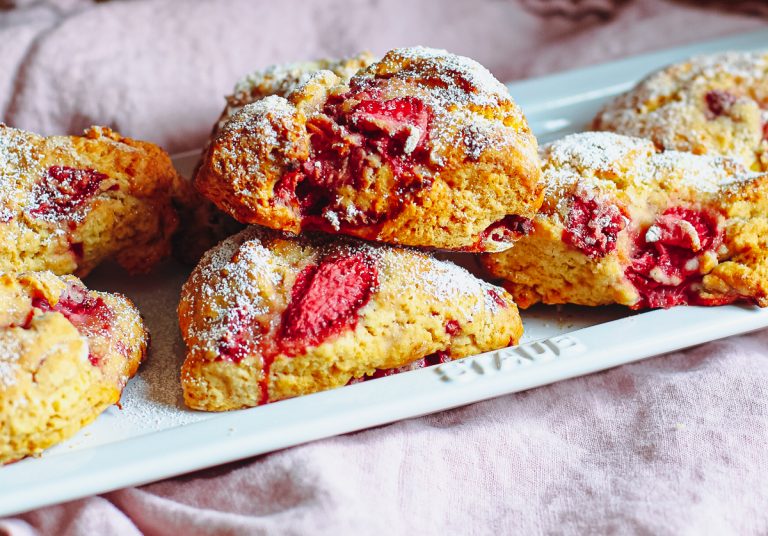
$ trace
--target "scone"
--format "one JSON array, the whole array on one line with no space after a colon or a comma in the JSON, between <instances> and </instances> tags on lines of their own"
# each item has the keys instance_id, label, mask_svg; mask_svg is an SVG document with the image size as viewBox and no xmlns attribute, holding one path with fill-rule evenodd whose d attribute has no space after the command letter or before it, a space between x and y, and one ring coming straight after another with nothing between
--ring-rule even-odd
<instances>
[{"instance_id":1,"label":"scone","mask_svg":"<svg viewBox=\"0 0 768 536\"><path fill-rule=\"evenodd\" d=\"M741 160L745 166L755 171L768 170L768 144L766 140L768 117L768 52L728 52L694 58L668 67L650 75L627 93L620 96L603 108L594 120L592 128L652 139L659 148L694 152L698 154L724 155Z\"/></svg>"},{"instance_id":2,"label":"scone","mask_svg":"<svg viewBox=\"0 0 768 536\"><path fill-rule=\"evenodd\" d=\"M508 248L518 233L519 219L532 217L541 203L540 168L535 140L520 109L513 102L506 88L476 61L425 47L393 50L346 81L329 70L321 70L295 84L283 96L273 95L246 105L227 122L209 144L194 183L200 191L237 220L295 233L311 229L395 244L472 251L499 251Z\"/></svg>"},{"instance_id":3,"label":"scone","mask_svg":"<svg viewBox=\"0 0 768 536\"><path fill-rule=\"evenodd\" d=\"M673 151L658 152L651 141L603 132L570 135L544 148L545 201L540 214L530 222L527 234L506 252L484 256L483 261L493 274L506 280L505 286L522 308L535 303L596 305L618 303L634 309L668 307L685 304L716 305L742 300L768 306L768 175L747 171L739 162L725 158Z\"/></svg>"},{"instance_id":4,"label":"scone","mask_svg":"<svg viewBox=\"0 0 768 536\"><path fill-rule=\"evenodd\" d=\"M59 274L74 273L83 277L106 258L113 258L130 272L145 272L170 252L171 236L179 225L173 199L183 185L166 154L157 146L123 137L105 128L91 128L82 136L59 136L45 137L0 125L0 271L29 271L50 270Z\"/></svg>"},{"instance_id":5,"label":"scone","mask_svg":"<svg viewBox=\"0 0 768 536\"><path fill-rule=\"evenodd\" d=\"M431 360L452 359L517 343L523 331L517 308L507 292L482 281L453 264L414 250L382 246L314 233L297 237L252 226L208 252L183 287L179 308L179 322L188 353L180 375L185 399L190 408L217 411L247 407L337 387L383 370L405 366L428 356Z\"/></svg>"},{"instance_id":6,"label":"scone","mask_svg":"<svg viewBox=\"0 0 768 536\"><path fill-rule=\"evenodd\" d=\"M38 454L50 446L67 438L92 421L108 406L117 402L127 381L136 371L146 352L148 336L138 311L128 299L119 295L90 291L74 276L56 276L51 271L13 275L0 273L0 464Z\"/></svg>"},{"instance_id":7,"label":"scone","mask_svg":"<svg viewBox=\"0 0 768 536\"><path fill-rule=\"evenodd\" d=\"M267 96L276 95L285 97L307 82L320 71L329 71L338 77L340 82L347 83L352 76L375 61L375 57L369 53L365 52L352 57L339 59L324 59L270 66L265 69L250 73L237 82L233 94L226 97L226 106L214 128L214 134L219 130L240 110L246 105L260 100Z\"/></svg>"}]
</instances>

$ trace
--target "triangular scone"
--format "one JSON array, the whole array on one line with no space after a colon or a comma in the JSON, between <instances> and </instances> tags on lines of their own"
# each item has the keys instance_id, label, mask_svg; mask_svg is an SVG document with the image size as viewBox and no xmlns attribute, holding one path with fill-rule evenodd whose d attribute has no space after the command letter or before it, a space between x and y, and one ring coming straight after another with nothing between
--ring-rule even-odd
<instances>
[{"instance_id":1,"label":"triangular scone","mask_svg":"<svg viewBox=\"0 0 768 536\"><path fill-rule=\"evenodd\" d=\"M155 145L123 137L106 128L92 127L82 136L58 136L44 137L0 124L0 271L50 270L59 274L74 273L83 277L106 258L113 258L131 272L145 272L170 252L172 236L179 223L173 200L184 186L166 153Z\"/></svg>"},{"instance_id":2,"label":"triangular scone","mask_svg":"<svg viewBox=\"0 0 768 536\"><path fill-rule=\"evenodd\" d=\"M717 305L742 300L768 306L768 175L750 172L735 160L674 151L658 152L651 141L602 132L570 135L543 148L544 162L545 200L540 213L528 226L528 233L506 252L483 256L483 261L492 273L506 280L505 286L523 308L537 302L594 305L617 303L637 309L664 307L684 304Z\"/></svg>"},{"instance_id":3,"label":"triangular scone","mask_svg":"<svg viewBox=\"0 0 768 536\"><path fill-rule=\"evenodd\" d=\"M429 356L432 361L457 358L517 343L523 330L516 306L506 291L477 279L462 268L417 251L318 235L294 237L253 227L235 235L207 253L184 286L179 307L180 328L188 349L181 377L186 404L195 409L224 410L246 407L345 385L354 379L376 374L378 370L401 367Z\"/></svg>"},{"instance_id":4,"label":"triangular scone","mask_svg":"<svg viewBox=\"0 0 768 536\"><path fill-rule=\"evenodd\" d=\"M768 114L765 107L768 102L768 51L747 52L741 51L700 56L669 66L646 77L634 88L610 102L598 114L591 125L596 129L652 139L659 148L730 157L740 160L748 168L759 171L768 170Z\"/></svg>"},{"instance_id":5,"label":"triangular scone","mask_svg":"<svg viewBox=\"0 0 768 536\"><path fill-rule=\"evenodd\" d=\"M128 379L134 375L147 350L148 335L138 311L129 300L119 295L90 291L74 276L57 277L49 271L16 275L0 274L0 464L38 454L48 447L69 437L94 419L109 406L117 402Z\"/></svg>"},{"instance_id":6,"label":"triangular scone","mask_svg":"<svg viewBox=\"0 0 768 536\"><path fill-rule=\"evenodd\" d=\"M508 248L518 233L519 217L532 217L541 202L540 170L536 142L519 107L512 100L506 88L484 68L472 60L431 48L396 49L347 80L323 69L291 85L284 95L272 95L244 106L215 135L205 153L195 181L198 190L239 221L297 233L306 230L319 230L393 244L473 251L499 251Z\"/></svg>"}]
</instances>

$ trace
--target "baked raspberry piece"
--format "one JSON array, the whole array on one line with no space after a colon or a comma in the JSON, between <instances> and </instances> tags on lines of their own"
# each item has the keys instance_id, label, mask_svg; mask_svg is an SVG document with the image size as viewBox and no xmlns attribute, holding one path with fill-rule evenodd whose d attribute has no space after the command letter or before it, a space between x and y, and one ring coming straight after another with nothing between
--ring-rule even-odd
<instances>
[{"instance_id":1,"label":"baked raspberry piece","mask_svg":"<svg viewBox=\"0 0 768 536\"><path fill-rule=\"evenodd\" d=\"M768 76L768 53L762 52L728 52L696 57L667 67L646 77L637 86L606 105L594 119L592 127L596 130L602 130L651 139L659 148L725 156L740 160L745 167L754 170L768 170L768 158L765 132L767 119L768 87L764 82Z\"/></svg>"},{"instance_id":2,"label":"baked raspberry piece","mask_svg":"<svg viewBox=\"0 0 768 536\"><path fill-rule=\"evenodd\" d=\"M186 404L193 408L217 411L247 407L340 386L358 380L432 364L514 344L521 337L522 327L516 306L506 291L477 279L463 269L420 252L309 233L298 237L253 227L233 236L206 254L183 288L179 309L180 328L188 350L181 376Z\"/></svg>"},{"instance_id":3,"label":"baked raspberry piece","mask_svg":"<svg viewBox=\"0 0 768 536\"><path fill-rule=\"evenodd\" d=\"M672 307L678 305L720 305L740 300L768 306L768 175L750 172L735 160L674 151L658 152L651 141L608 133L577 133L544 147L545 202L540 213L533 219L533 231L522 237L510 251L482 257L490 272L506 280L505 286L524 308L536 302L593 305L619 303L635 309Z\"/></svg>"},{"instance_id":4,"label":"baked raspberry piece","mask_svg":"<svg viewBox=\"0 0 768 536\"><path fill-rule=\"evenodd\" d=\"M90 291L77 278L70 276L59 277L50 272L36 272L13 275L0 272L0 424L0 464L38 454L48 447L69 437L94 419L108 406L117 402L127 381L136 371L146 352L148 336L138 311L128 299L118 295Z\"/></svg>"},{"instance_id":5,"label":"baked raspberry piece","mask_svg":"<svg viewBox=\"0 0 768 536\"><path fill-rule=\"evenodd\" d=\"M504 231L506 218L531 219L541 201L540 173L536 142L523 115L502 84L477 62L438 50L413 48L395 50L350 76L339 76L328 70L305 72L303 77L287 74L284 86L271 77L262 99L250 99L217 130L205 153L194 183L201 192L236 219L294 233L316 230L393 244L473 251L500 251L509 247L519 233ZM272 69L276 72L290 73L290 69Z\"/></svg>"},{"instance_id":6,"label":"baked raspberry piece","mask_svg":"<svg viewBox=\"0 0 768 536\"><path fill-rule=\"evenodd\" d=\"M41 180L34 185L32 192L33 205L28 212L34 217L46 219L55 219L61 217L71 216L99 191L101 182L109 177L92 169L79 169L63 166L51 166L46 171Z\"/></svg>"},{"instance_id":7,"label":"baked raspberry piece","mask_svg":"<svg viewBox=\"0 0 768 536\"><path fill-rule=\"evenodd\" d=\"M717 262L717 251L722 242L723 232L717 217L705 212L679 207L673 207L663 212L635 242L630 266L625 271L626 276L638 290L642 299L632 308L668 308L675 305L700 304L697 291L701 287L702 275L701 266ZM737 296L729 296L722 303L736 300Z\"/></svg>"},{"instance_id":8,"label":"baked raspberry piece","mask_svg":"<svg viewBox=\"0 0 768 536\"><path fill-rule=\"evenodd\" d=\"M45 137L0 125L0 271L51 270L59 274L74 273L84 276L102 261L112 258L131 272L145 272L169 253L172 236L179 224L175 204L191 188L180 179L166 154L154 145L122 137L108 129L94 127L81 136L59 136Z\"/></svg>"},{"instance_id":9,"label":"baked raspberry piece","mask_svg":"<svg viewBox=\"0 0 768 536\"><path fill-rule=\"evenodd\" d=\"M571 198L571 206L567 216L563 233L563 241L577 248L592 258L600 258L615 250L618 233L626 227L626 219L617 206L608 201L576 195Z\"/></svg>"}]
</instances>

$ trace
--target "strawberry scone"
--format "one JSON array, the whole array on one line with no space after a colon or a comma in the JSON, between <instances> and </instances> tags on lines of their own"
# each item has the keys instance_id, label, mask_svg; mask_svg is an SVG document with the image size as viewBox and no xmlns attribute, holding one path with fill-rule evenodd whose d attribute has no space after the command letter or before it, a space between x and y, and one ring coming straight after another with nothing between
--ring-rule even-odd
<instances>
[{"instance_id":1,"label":"strawberry scone","mask_svg":"<svg viewBox=\"0 0 768 536\"><path fill-rule=\"evenodd\" d=\"M515 344L523 332L516 304L506 291L475 278L464 269L421 252L312 233L298 237L252 226L208 252L183 287L179 310L180 327L188 350L181 377L185 401L190 408L215 411L242 408L341 386L357 379L390 373L398 367L427 365Z\"/></svg>"},{"instance_id":2,"label":"strawberry scone","mask_svg":"<svg viewBox=\"0 0 768 536\"><path fill-rule=\"evenodd\" d=\"M648 76L633 89L617 98L601 110L594 120L592 128L652 139L659 148L694 152L698 154L722 155L738 159L748 168L757 171L768 170L768 52L729 52L697 57L668 67Z\"/></svg>"},{"instance_id":3,"label":"strawberry scone","mask_svg":"<svg viewBox=\"0 0 768 536\"><path fill-rule=\"evenodd\" d=\"M45 137L0 125L0 271L50 270L59 274L74 273L83 277L106 258L113 258L130 272L145 272L170 252L171 237L179 224L173 200L183 185L166 153L155 145L122 137L106 128L92 127L82 136L59 136Z\"/></svg>"},{"instance_id":4,"label":"strawberry scone","mask_svg":"<svg viewBox=\"0 0 768 536\"><path fill-rule=\"evenodd\" d=\"M120 295L89 291L75 276L57 276L48 271L13 275L0 273L0 464L38 454L50 446L71 436L94 419L108 406L117 402L127 381L136 371L146 352L148 336L138 311L129 300Z\"/></svg>"},{"instance_id":5,"label":"strawberry scone","mask_svg":"<svg viewBox=\"0 0 768 536\"><path fill-rule=\"evenodd\" d=\"M540 168L535 140L520 109L514 104L506 88L476 61L425 47L393 50L347 80L325 69L292 84L284 95L272 95L244 106L216 134L206 151L194 183L201 192L236 219L294 233L316 230L396 244L473 251L498 251L508 248L518 234L519 219L532 217L541 202Z\"/></svg>"},{"instance_id":6,"label":"strawberry scone","mask_svg":"<svg viewBox=\"0 0 768 536\"><path fill-rule=\"evenodd\" d=\"M748 171L736 160L674 151L659 152L651 141L603 132L570 135L544 148L545 200L540 213L528 224L527 234L506 252L483 256L483 261L493 274L506 280L505 286L522 308L536 303L596 305L618 303L636 309L669 307L677 305L719 305L741 300L768 307L768 175Z\"/></svg>"}]
</instances>

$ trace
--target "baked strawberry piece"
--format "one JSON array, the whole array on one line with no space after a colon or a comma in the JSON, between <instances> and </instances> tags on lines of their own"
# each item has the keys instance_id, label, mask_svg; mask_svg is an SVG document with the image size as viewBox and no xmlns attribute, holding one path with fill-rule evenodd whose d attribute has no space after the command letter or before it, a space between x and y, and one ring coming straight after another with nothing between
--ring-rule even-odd
<instances>
[{"instance_id":1,"label":"baked strawberry piece","mask_svg":"<svg viewBox=\"0 0 768 536\"><path fill-rule=\"evenodd\" d=\"M726 156L739 160L748 168L755 170L768 170L768 143L766 139L768 119L768 53L764 52L728 52L695 57L665 68L646 77L637 86L606 105L594 119L592 128L652 139L659 148Z\"/></svg>"},{"instance_id":2,"label":"baked strawberry piece","mask_svg":"<svg viewBox=\"0 0 768 536\"><path fill-rule=\"evenodd\" d=\"M70 276L58 277L49 271L14 275L0 272L0 464L38 454L48 447L69 437L94 419L108 406L117 402L127 381L136 371L146 352L148 336L138 311L129 300L119 295L90 291L77 278Z\"/></svg>"},{"instance_id":3,"label":"baked strawberry piece","mask_svg":"<svg viewBox=\"0 0 768 536\"><path fill-rule=\"evenodd\" d=\"M285 85L270 77L267 90L254 93L270 95L244 105L218 130L205 153L195 183L199 190L235 219L295 233L305 230L317 230L395 244L473 251L501 251L520 235L518 227L509 228L510 217L532 218L541 201L540 173L536 142L520 109L514 104L507 91L486 69L471 60L431 48L396 49L349 78L326 69L287 78Z\"/></svg>"},{"instance_id":4,"label":"baked strawberry piece","mask_svg":"<svg viewBox=\"0 0 768 536\"><path fill-rule=\"evenodd\" d=\"M182 369L182 385L186 402L191 408L217 411L247 407L345 385L351 381L384 375L384 371L435 363L515 344L523 332L516 306L506 291L477 279L462 268L419 252L315 234L293 237L280 232L252 227L225 241L206 254L183 288L178 315L188 354Z\"/></svg>"},{"instance_id":5,"label":"baked strawberry piece","mask_svg":"<svg viewBox=\"0 0 768 536\"><path fill-rule=\"evenodd\" d=\"M523 308L538 302L595 305L618 303L635 309L666 308L678 305L717 305L743 301L768 306L768 175L748 171L736 160L674 151L658 152L651 141L604 132L573 134L544 147L545 200L540 213L531 222L532 230L506 252L483 256L483 261L493 274L506 280L505 286Z\"/></svg>"},{"instance_id":6,"label":"baked strawberry piece","mask_svg":"<svg viewBox=\"0 0 768 536\"><path fill-rule=\"evenodd\" d=\"M0 125L0 271L50 270L60 274L73 273L83 276L105 259L112 258L131 272L145 272L170 252L171 237L179 224L174 202L188 186L179 178L168 156L157 146L123 137L105 128L91 128L82 136L59 136L45 137Z\"/></svg>"}]
</instances>

